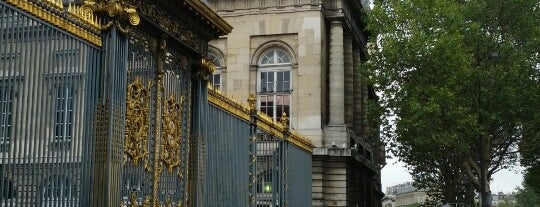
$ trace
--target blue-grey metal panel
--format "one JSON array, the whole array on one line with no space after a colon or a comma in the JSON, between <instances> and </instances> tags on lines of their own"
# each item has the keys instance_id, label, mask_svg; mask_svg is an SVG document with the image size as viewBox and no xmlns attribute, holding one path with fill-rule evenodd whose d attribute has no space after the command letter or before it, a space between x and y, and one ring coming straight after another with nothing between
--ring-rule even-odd
<instances>
[{"instance_id":1,"label":"blue-grey metal panel","mask_svg":"<svg viewBox=\"0 0 540 207\"><path fill-rule=\"evenodd\" d=\"M89 154L91 150L92 129L94 125L95 99L98 89L95 77L100 67L101 50L84 41L0 1L0 187L0 206L82 206L81 202L88 194L87 184L91 177L87 172L92 169Z\"/></svg>"},{"instance_id":2,"label":"blue-grey metal panel","mask_svg":"<svg viewBox=\"0 0 540 207\"><path fill-rule=\"evenodd\" d=\"M198 84L197 101L198 113L195 125L199 130L200 136L205 139L206 149L206 156L204 184L202 189L204 203L199 202L199 205L217 207L221 206L226 207L232 206L239 207L248 206L249 154L249 123L233 115L218 107L208 103L207 98L207 87L205 82Z\"/></svg>"},{"instance_id":3,"label":"blue-grey metal panel","mask_svg":"<svg viewBox=\"0 0 540 207\"><path fill-rule=\"evenodd\" d=\"M311 153L305 151L287 142L286 152L287 162L285 172L286 170L286 189L287 187L286 196L286 202L288 206L302 207L306 207L311 206L312 198L312 157Z\"/></svg>"}]
</instances>

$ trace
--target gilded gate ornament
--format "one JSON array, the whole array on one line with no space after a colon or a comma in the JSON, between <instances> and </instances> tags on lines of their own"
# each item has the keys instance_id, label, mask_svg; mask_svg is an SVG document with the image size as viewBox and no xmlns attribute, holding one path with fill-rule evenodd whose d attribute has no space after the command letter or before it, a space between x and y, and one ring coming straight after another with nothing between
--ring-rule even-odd
<instances>
[{"instance_id":1,"label":"gilded gate ornament","mask_svg":"<svg viewBox=\"0 0 540 207\"><path fill-rule=\"evenodd\" d=\"M145 161L145 168L149 169L148 163L146 157L148 154L149 110L149 96L150 94L148 90L151 86L151 82L146 88L142 83L141 79L137 78L134 82L128 85L127 90L126 117L126 135L124 143L124 154L128 156L124 159L126 162L128 157L136 167L142 159Z\"/></svg>"},{"instance_id":2,"label":"gilded gate ornament","mask_svg":"<svg viewBox=\"0 0 540 207\"><path fill-rule=\"evenodd\" d=\"M129 25L134 26L138 25L140 22L140 17L137 12L136 7L128 4L120 0L85 0L84 4L81 8L83 11L83 13L93 14L94 13L106 13L110 19L108 22L104 22L101 26L100 30L108 30L113 26L117 26L118 30L124 33L129 33L130 29L126 27L121 25L118 17L122 17L128 21Z\"/></svg>"},{"instance_id":3,"label":"gilded gate ornament","mask_svg":"<svg viewBox=\"0 0 540 207\"><path fill-rule=\"evenodd\" d=\"M179 103L177 99L173 94L168 99L164 101L163 122L162 121L163 126L162 149L161 160L165 165L170 173L172 173L174 168L180 166L181 161L180 158L180 154L182 138L181 125L182 106L184 98L182 95L180 99Z\"/></svg>"},{"instance_id":4,"label":"gilded gate ornament","mask_svg":"<svg viewBox=\"0 0 540 207\"><path fill-rule=\"evenodd\" d=\"M197 76L205 80L208 80L211 75L216 71L216 67L213 63L212 61L207 58L201 58L199 62L199 71L197 71L196 76Z\"/></svg>"}]
</instances>

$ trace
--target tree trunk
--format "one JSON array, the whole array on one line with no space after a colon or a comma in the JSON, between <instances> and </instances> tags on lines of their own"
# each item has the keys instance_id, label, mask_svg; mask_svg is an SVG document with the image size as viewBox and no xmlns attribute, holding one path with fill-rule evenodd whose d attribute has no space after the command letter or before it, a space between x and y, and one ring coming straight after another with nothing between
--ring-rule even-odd
<instances>
[{"instance_id":1,"label":"tree trunk","mask_svg":"<svg viewBox=\"0 0 540 207\"><path fill-rule=\"evenodd\" d=\"M481 135L480 138L480 160L481 158L480 164L480 168L481 172L479 182L480 180L481 207L491 207L492 205L492 198L491 194L489 180L490 182L489 176L490 178L488 171L489 170L490 156L489 150L491 146L490 145L491 140L489 135Z\"/></svg>"},{"instance_id":2,"label":"tree trunk","mask_svg":"<svg viewBox=\"0 0 540 207\"><path fill-rule=\"evenodd\" d=\"M491 191L487 190L489 191L483 192L482 193L481 199L482 203L482 205L480 206L485 207L491 207L492 205L492 198Z\"/></svg>"}]
</instances>

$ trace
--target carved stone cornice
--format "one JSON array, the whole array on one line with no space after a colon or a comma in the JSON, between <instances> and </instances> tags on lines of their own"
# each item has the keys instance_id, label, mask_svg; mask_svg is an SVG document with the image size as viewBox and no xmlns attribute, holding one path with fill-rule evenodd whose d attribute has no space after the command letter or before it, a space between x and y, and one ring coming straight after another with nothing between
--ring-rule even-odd
<instances>
[{"instance_id":1,"label":"carved stone cornice","mask_svg":"<svg viewBox=\"0 0 540 207\"><path fill-rule=\"evenodd\" d=\"M216 28L220 30L220 35L225 35L231 32L232 30L232 26L230 25L224 20L220 17L206 5L200 0L185 0L184 2L188 4L189 6L202 15L205 19L211 23L213 27L215 26Z\"/></svg>"}]
</instances>

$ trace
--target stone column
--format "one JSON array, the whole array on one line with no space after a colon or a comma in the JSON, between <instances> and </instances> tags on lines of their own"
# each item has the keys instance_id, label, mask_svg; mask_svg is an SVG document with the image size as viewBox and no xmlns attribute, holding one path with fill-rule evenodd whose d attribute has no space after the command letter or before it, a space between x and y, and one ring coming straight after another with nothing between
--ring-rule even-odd
<instances>
[{"instance_id":1,"label":"stone column","mask_svg":"<svg viewBox=\"0 0 540 207\"><path fill-rule=\"evenodd\" d=\"M330 27L330 54L329 89L329 125L337 126L338 125L345 125L344 118L344 91L344 61L343 28L343 22L338 20L332 20Z\"/></svg>"},{"instance_id":2,"label":"stone column","mask_svg":"<svg viewBox=\"0 0 540 207\"><path fill-rule=\"evenodd\" d=\"M357 136L361 136L362 122L362 91L361 82L362 84L360 71L361 59L361 48L359 44L355 44L353 50L353 65L354 69L353 82L353 91L354 97L353 95L354 115L354 125L353 129Z\"/></svg>"},{"instance_id":3,"label":"stone column","mask_svg":"<svg viewBox=\"0 0 540 207\"><path fill-rule=\"evenodd\" d=\"M353 76L356 69L353 64L353 43L352 36L349 32L344 35L344 62L345 84L345 90L344 94L345 106L345 123L348 127L352 127L353 125L354 112L353 107L354 105L353 100L353 94L354 90L353 86Z\"/></svg>"}]
</instances>

